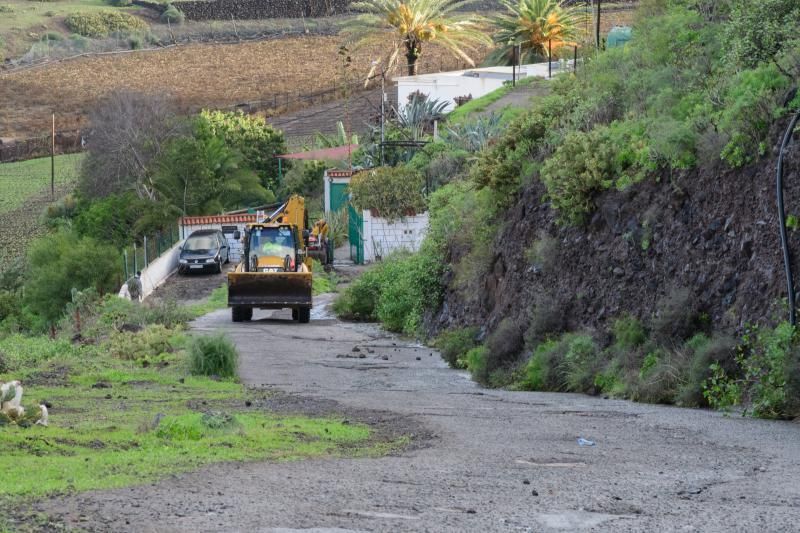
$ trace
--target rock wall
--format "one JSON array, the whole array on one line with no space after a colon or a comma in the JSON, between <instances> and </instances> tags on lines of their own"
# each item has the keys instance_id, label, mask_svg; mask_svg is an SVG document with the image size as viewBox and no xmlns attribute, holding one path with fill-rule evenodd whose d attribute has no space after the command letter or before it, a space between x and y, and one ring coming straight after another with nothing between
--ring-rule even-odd
<instances>
[{"instance_id":1,"label":"rock wall","mask_svg":"<svg viewBox=\"0 0 800 533\"><path fill-rule=\"evenodd\" d=\"M196 21L213 20L246 20L270 18L297 18L304 17L308 18L330 16L347 12L351 0L208 0L175 1L174 5L184 13L187 19Z\"/></svg>"},{"instance_id":2,"label":"rock wall","mask_svg":"<svg viewBox=\"0 0 800 533\"><path fill-rule=\"evenodd\" d=\"M510 317L525 329L537 305L562 308L568 330L607 330L615 318L628 313L643 319L652 317L660 299L686 290L699 315L714 329L738 333L747 323L772 322L785 319L786 286L777 219L775 183L775 151L760 162L740 170L712 168L671 175L641 183L624 192L612 191L597 197L597 210L585 228L566 228L557 223L554 211L543 201L544 187L535 179L504 216L506 223L496 239L491 267L474 292L448 288L442 309L430 321L430 331L475 324L491 332L504 317ZM800 139L796 139L785 161L785 198L787 214L800 214ZM536 241L545 238L552 243L548 269L530 262L524 252ZM800 231L789 231L789 238L793 256L796 287L800 287Z\"/></svg>"}]
</instances>

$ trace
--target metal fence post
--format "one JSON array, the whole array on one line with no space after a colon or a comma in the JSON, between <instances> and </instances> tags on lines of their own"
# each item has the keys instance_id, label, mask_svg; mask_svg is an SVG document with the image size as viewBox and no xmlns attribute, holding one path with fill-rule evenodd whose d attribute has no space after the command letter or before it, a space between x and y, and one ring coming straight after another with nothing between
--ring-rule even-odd
<instances>
[{"instance_id":1,"label":"metal fence post","mask_svg":"<svg viewBox=\"0 0 800 533\"><path fill-rule=\"evenodd\" d=\"M128 256L126 248L125 250L124 248L123 253L124 268L125 280L131 279L130 278L128 268Z\"/></svg>"},{"instance_id":2,"label":"metal fence post","mask_svg":"<svg viewBox=\"0 0 800 533\"><path fill-rule=\"evenodd\" d=\"M144 256L143 260L144 264L144 268L147 268L148 264L147 236L143 236L143 250Z\"/></svg>"},{"instance_id":3,"label":"metal fence post","mask_svg":"<svg viewBox=\"0 0 800 533\"><path fill-rule=\"evenodd\" d=\"M133 269L134 273L138 272L137 263L137 250L135 241L134 240L133 247Z\"/></svg>"}]
</instances>

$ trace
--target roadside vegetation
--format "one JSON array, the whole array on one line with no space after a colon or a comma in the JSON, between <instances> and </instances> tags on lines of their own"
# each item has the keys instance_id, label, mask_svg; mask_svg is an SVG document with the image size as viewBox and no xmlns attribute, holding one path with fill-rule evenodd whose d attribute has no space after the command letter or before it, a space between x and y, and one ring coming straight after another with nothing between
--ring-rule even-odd
<instances>
[{"instance_id":1,"label":"roadside vegetation","mask_svg":"<svg viewBox=\"0 0 800 533\"><path fill-rule=\"evenodd\" d=\"M196 312L168 303L155 306L140 305L111 296L101 297L91 290L76 294L67 314L60 320L57 338L13 334L0 337L0 381L20 379L25 389L25 401L45 404L49 410L49 427L5 425L0 428L0 462L5 478L1 499L6 506L23 498L139 484L214 462L264 459L293 460L331 454L359 454L371 451L369 428L332 419L272 414L265 406L265 392L245 389L234 377L238 356L230 340L220 336L190 337L183 326Z\"/></svg>"},{"instance_id":2,"label":"roadside vegetation","mask_svg":"<svg viewBox=\"0 0 800 533\"><path fill-rule=\"evenodd\" d=\"M718 328L694 304L690 292L678 288L658 302L652 316L620 316L610 321L608 331L569 329L569 309L550 294L539 294L529 308L488 327L460 317L463 327L439 332L432 321L446 291L456 293L465 304L478 308L485 289L482 281L493 267L494 245L504 228L503 215L525 189L539 186L562 226L581 232L596 209L596 199L607 190L630 190L649 180L660 180L671 174L719 164L733 169L759 162L771 151L770 128L775 122L800 108L796 81L800 72L800 43L790 35L800 12L795 2L783 0L756 3L737 0L703 3L680 0L647 0L639 6L632 40L624 47L608 49L587 60L577 75L566 74L550 83L550 91L501 128L486 133L490 140L471 152L446 135L415 154L402 154L389 162L396 168L372 173L424 175L421 189L431 220L429 233L419 253L391 257L369 270L342 294L335 307L341 317L381 321L391 330L431 339L452 366L468 369L481 384L518 389L585 392L650 402L723 408L738 406L759 417L790 418L800 415L800 347L795 329L784 323L754 327L736 338ZM553 274L558 244L545 234L523 253L531 270ZM457 110L451 130L478 124L478 118ZM641 247L646 251L653 233L644 232ZM373 197L393 188L387 178L386 188L374 187ZM769 27L768 38L752 27Z\"/></svg>"}]
</instances>

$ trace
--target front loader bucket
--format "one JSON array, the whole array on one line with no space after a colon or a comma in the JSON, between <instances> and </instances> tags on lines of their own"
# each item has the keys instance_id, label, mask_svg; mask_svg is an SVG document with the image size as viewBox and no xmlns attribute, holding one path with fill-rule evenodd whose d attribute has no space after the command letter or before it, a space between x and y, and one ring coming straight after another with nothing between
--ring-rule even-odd
<instances>
[{"instance_id":1,"label":"front loader bucket","mask_svg":"<svg viewBox=\"0 0 800 533\"><path fill-rule=\"evenodd\" d=\"M228 306L246 306L266 308L281 308L290 307L295 308L312 306L312 274L308 272L266 272L262 273L250 272L233 272L228 274Z\"/></svg>"}]
</instances>

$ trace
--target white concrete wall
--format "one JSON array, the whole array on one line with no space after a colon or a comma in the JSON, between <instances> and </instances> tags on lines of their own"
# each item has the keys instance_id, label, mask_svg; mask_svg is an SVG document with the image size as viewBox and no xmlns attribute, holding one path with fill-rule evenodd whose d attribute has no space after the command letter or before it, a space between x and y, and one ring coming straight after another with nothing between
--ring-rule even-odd
<instances>
[{"instance_id":1,"label":"white concrete wall","mask_svg":"<svg viewBox=\"0 0 800 533\"><path fill-rule=\"evenodd\" d=\"M427 213L399 219L390 224L386 219L372 216L370 211L363 211L364 262L374 262L379 257L385 257L393 252L402 250L411 251L417 251L427 231L429 218Z\"/></svg>"},{"instance_id":2,"label":"white concrete wall","mask_svg":"<svg viewBox=\"0 0 800 533\"><path fill-rule=\"evenodd\" d=\"M184 241L182 240L176 244L147 266L142 272L141 278L142 282L142 297L145 298L151 294L154 290L165 282L167 278L177 270L179 262L181 247ZM130 298L128 291L127 283L124 283L119 292L119 296L123 298Z\"/></svg>"},{"instance_id":3,"label":"white concrete wall","mask_svg":"<svg viewBox=\"0 0 800 533\"><path fill-rule=\"evenodd\" d=\"M432 99L449 102L444 112L451 112L455 107L454 98L471 95L473 99L480 97L502 87L505 78L495 77L484 77L476 78L464 76L444 76L436 78L432 77L418 80L411 79L403 80L398 80L398 106L402 107L406 105L411 94L418 91Z\"/></svg>"}]
</instances>

